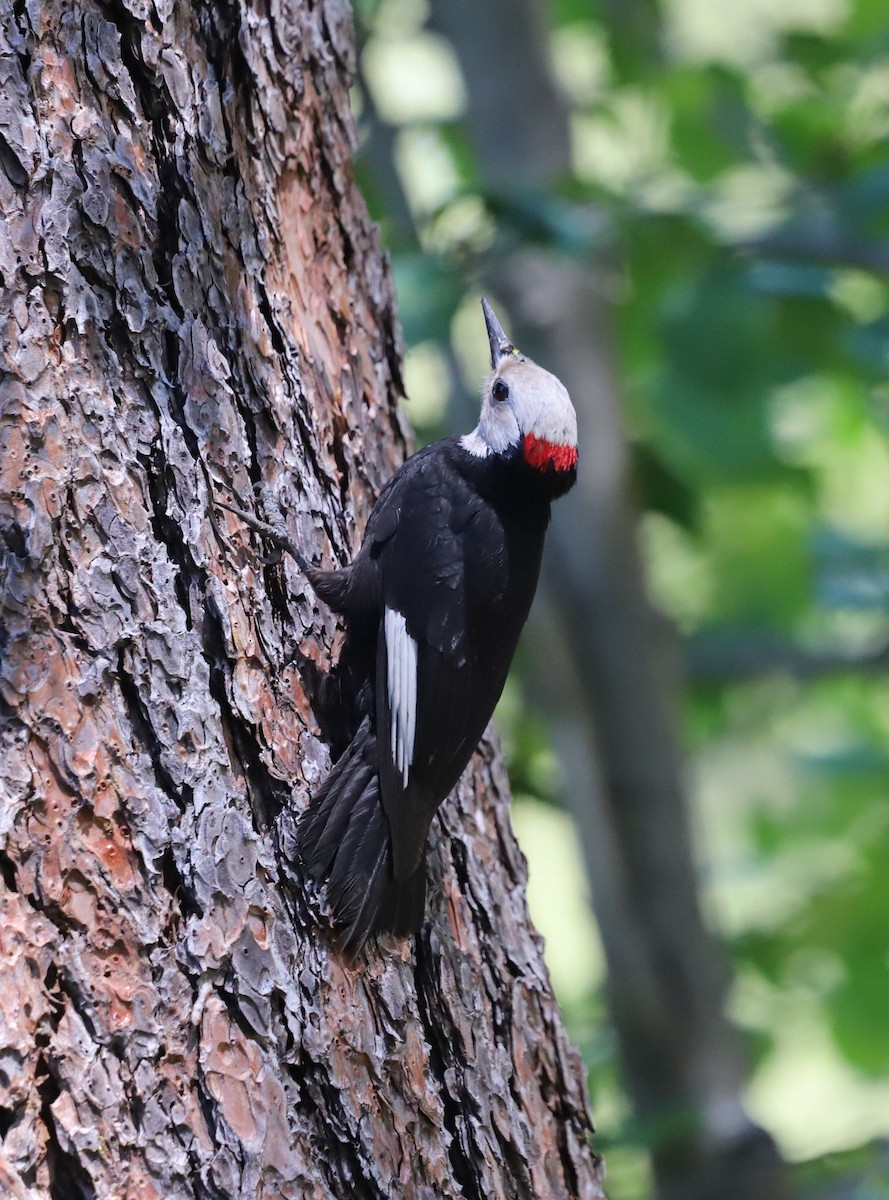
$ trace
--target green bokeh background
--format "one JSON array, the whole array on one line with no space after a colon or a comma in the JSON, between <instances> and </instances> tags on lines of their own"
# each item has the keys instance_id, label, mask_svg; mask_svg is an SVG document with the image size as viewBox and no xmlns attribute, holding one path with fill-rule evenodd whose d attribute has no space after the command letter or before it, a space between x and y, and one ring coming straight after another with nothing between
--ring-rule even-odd
<instances>
[{"instance_id":1,"label":"green bokeh background","mask_svg":"<svg viewBox=\"0 0 889 1200\"><path fill-rule=\"evenodd\" d=\"M815 1187L838 1164L863 1164L859 1196L889 1196L889 1179L874 1148L889 1132L889 500L889 14L885 0L670 0L659 6L657 52L590 2L558 0L547 10L553 70L571 106L573 174L544 196L509 200L483 195L461 121L467 97L450 43L429 30L423 0L361 0L362 80L354 98L361 130L368 131L369 99L388 129L414 229L393 221L369 147L359 165L366 196L390 246L406 338L407 412L423 441L446 429L450 355L473 392L485 367L475 267L496 239L540 242L565 255L606 246L621 390L642 512L640 534L651 595L676 626L689 665L682 718L706 916L732 956L732 1016L748 1037L751 1071L744 1101L793 1163L818 1158L799 1178ZM577 840L560 798L560 776L542 717L528 703L520 659L498 714L515 790L514 822L531 866L530 902L571 1029L585 1054L612 1200L642 1198L649 1187L644 1131L633 1126L602 994L603 964Z\"/></svg>"}]
</instances>

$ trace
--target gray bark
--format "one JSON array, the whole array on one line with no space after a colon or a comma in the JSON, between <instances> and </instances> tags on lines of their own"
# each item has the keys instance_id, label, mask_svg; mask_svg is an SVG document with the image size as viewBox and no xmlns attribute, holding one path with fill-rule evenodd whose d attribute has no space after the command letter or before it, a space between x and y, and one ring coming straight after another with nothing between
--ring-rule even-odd
<instances>
[{"instance_id":1,"label":"gray bark","mask_svg":"<svg viewBox=\"0 0 889 1200\"><path fill-rule=\"evenodd\" d=\"M353 553L372 499L408 447L399 409L399 341L386 262L351 178L351 25L340 0L194 3L159 0L20 0L0 11L0 547L3 567L0 690L0 1190L9 1197L160 1197L602 1197L579 1060L566 1041L525 906L525 866L508 826L506 775L491 737L433 830L429 919L416 943L384 938L353 972L332 951L318 893L305 887L293 862L295 820L329 763L305 693L306 664L330 665L339 632L290 562L264 563L261 544L216 499L250 505L258 482L309 558L332 565Z\"/></svg>"}]
</instances>

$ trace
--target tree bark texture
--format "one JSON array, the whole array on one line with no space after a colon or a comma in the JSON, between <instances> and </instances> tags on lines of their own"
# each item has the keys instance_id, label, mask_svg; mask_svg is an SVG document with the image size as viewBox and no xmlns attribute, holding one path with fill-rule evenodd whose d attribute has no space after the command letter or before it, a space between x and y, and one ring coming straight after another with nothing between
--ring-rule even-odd
<instances>
[{"instance_id":1,"label":"tree bark texture","mask_svg":"<svg viewBox=\"0 0 889 1200\"><path fill-rule=\"evenodd\" d=\"M492 738L433 827L429 919L416 942L382 939L354 972L341 965L324 928L322 896L302 882L294 865L294 823L329 764L304 682L336 656L338 629L290 562L264 562L262 545L216 499L252 506L254 485L268 484L258 515L285 514L290 534L316 562L343 563L355 549L372 499L408 447L398 410L399 346L389 273L350 173L352 24L342 0L17 0L0 8L0 329L2 597L0 887L0 1193L10 1197L169 1199L184 1197L602 1197L579 1060L566 1041L524 902L525 866L508 827L506 774Z\"/></svg>"}]
</instances>

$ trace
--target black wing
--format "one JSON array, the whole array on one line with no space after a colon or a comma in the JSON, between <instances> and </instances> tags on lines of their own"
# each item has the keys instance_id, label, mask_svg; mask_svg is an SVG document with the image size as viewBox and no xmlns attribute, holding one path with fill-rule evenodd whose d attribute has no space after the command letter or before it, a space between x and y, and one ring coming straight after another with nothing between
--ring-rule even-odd
<instances>
[{"instance_id":1,"label":"black wing","mask_svg":"<svg viewBox=\"0 0 889 1200\"><path fill-rule=\"evenodd\" d=\"M365 550L378 564L382 614L378 637L376 679L376 718L381 794L390 827L395 878L408 878L419 866L431 817L460 776L479 740L498 699L524 614L513 636L509 620L498 627L498 609L505 601L508 565L505 541L498 517L451 463L445 442L429 448L410 461L378 503L368 527Z\"/></svg>"}]
</instances>

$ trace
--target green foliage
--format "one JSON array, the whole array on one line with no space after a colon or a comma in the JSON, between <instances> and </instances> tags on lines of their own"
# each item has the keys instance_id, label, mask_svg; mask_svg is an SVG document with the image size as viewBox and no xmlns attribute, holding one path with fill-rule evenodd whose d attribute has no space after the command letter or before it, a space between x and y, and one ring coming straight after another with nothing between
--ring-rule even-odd
<instances>
[{"instance_id":1,"label":"green foliage","mask_svg":"<svg viewBox=\"0 0 889 1200\"><path fill-rule=\"evenodd\" d=\"M700 184L710 183L737 164L739 157L747 157L752 152L753 121L745 93L743 77L721 65L709 64L703 67L681 66L665 74L659 91L670 112L672 143L684 169Z\"/></svg>"},{"instance_id":2,"label":"green foliage","mask_svg":"<svg viewBox=\"0 0 889 1200\"><path fill-rule=\"evenodd\" d=\"M811 598L810 562L806 542L810 513L807 501L800 489L775 483L725 487L714 484L706 493L703 535L708 538L714 583L710 608L714 621L739 627L777 627L792 629L806 614Z\"/></svg>"}]
</instances>

